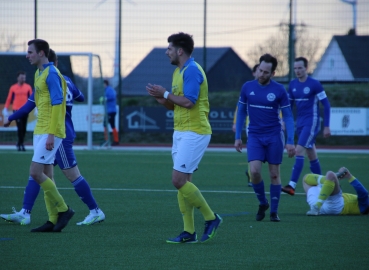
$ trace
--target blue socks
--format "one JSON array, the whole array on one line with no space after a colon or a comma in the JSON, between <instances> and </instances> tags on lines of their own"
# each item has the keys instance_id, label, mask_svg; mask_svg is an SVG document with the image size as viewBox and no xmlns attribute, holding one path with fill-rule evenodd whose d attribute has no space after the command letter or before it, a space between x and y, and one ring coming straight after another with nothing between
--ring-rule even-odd
<instances>
[{"instance_id":1,"label":"blue socks","mask_svg":"<svg viewBox=\"0 0 369 270\"><path fill-rule=\"evenodd\" d=\"M312 173L321 175L322 173L321 174L321 169L319 161L319 159L315 159L317 160L310 161L310 169Z\"/></svg>"},{"instance_id":2,"label":"blue socks","mask_svg":"<svg viewBox=\"0 0 369 270\"><path fill-rule=\"evenodd\" d=\"M264 187L264 182L262 181L258 184L253 184L253 188L256 195L259 201L260 205L264 205L268 204L268 200L266 199Z\"/></svg>"},{"instance_id":3,"label":"blue socks","mask_svg":"<svg viewBox=\"0 0 369 270\"><path fill-rule=\"evenodd\" d=\"M73 185L76 192L81 199L88 207L91 210L98 208L98 206L93 196L90 188L87 182L83 177L84 176L79 176L77 179L72 182Z\"/></svg>"},{"instance_id":4,"label":"blue socks","mask_svg":"<svg viewBox=\"0 0 369 270\"><path fill-rule=\"evenodd\" d=\"M270 188L270 192L271 206L270 213L277 213L278 211L279 202L280 198L281 190L281 185L272 185L271 183Z\"/></svg>"},{"instance_id":5,"label":"blue socks","mask_svg":"<svg viewBox=\"0 0 369 270\"><path fill-rule=\"evenodd\" d=\"M297 183L301 174L304 164L304 156L296 156L295 161L295 163L292 169L292 173L291 175L290 182L292 182ZM294 186L293 188L295 188Z\"/></svg>"},{"instance_id":6,"label":"blue socks","mask_svg":"<svg viewBox=\"0 0 369 270\"><path fill-rule=\"evenodd\" d=\"M295 163L293 167L291 176L290 180L289 185L295 189L298 181L299 179L304 166L304 156L296 156L295 161ZM319 159L314 159L316 160L310 161L310 169L312 173L321 175L321 169L319 161Z\"/></svg>"},{"instance_id":7,"label":"blue socks","mask_svg":"<svg viewBox=\"0 0 369 270\"><path fill-rule=\"evenodd\" d=\"M270 213L277 213L278 211L279 202L280 198L281 190L281 185L270 185L270 192L271 208ZM258 184L253 184L253 187L256 195L259 201L260 205L264 205L268 204L268 200L266 199L264 187L264 183L263 181Z\"/></svg>"},{"instance_id":8,"label":"blue socks","mask_svg":"<svg viewBox=\"0 0 369 270\"><path fill-rule=\"evenodd\" d=\"M72 182L76 192L81 199L88 207L91 210L98 208L98 206L93 196L89 186L86 180L81 176ZM31 212L35 202L40 190L40 185L30 176L24 193L23 208L28 211Z\"/></svg>"},{"instance_id":9,"label":"blue socks","mask_svg":"<svg viewBox=\"0 0 369 270\"><path fill-rule=\"evenodd\" d=\"M39 193L40 189L40 185L30 176L29 177L28 183L25 189L23 203L23 209L27 210L30 213L34 205L34 203Z\"/></svg>"}]
</instances>

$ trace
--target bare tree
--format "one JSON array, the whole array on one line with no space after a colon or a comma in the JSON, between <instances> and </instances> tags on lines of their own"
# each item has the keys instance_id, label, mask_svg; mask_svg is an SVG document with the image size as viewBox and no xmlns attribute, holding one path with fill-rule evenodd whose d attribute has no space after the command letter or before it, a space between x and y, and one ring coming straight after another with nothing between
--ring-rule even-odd
<instances>
[{"instance_id":1,"label":"bare tree","mask_svg":"<svg viewBox=\"0 0 369 270\"><path fill-rule=\"evenodd\" d=\"M14 51L16 46L17 46L16 42L17 36L16 34L10 33L6 31L1 29L0 32L0 51L6 52L13 51Z\"/></svg>"},{"instance_id":2,"label":"bare tree","mask_svg":"<svg viewBox=\"0 0 369 270\"><path fill-rule=\"evenodd\" d=\"M260 56L266 53L269 53L276 57L278 61L278 64L276 72L276 76L284 76L289 73L288 56L288 45L289 37L288 24L281 23L277 33L269 37L265 41L249 51L247 54L250 60L250 63L254 64L259 63ZM309 62L309 71L313 70L316 64L317 59L316 59L318 50L320 45L320 40L317 36L313 36L309 34L304 23L298 26L300 27L296 27L295 36L296 34L295 53L296 57L300 56L304 56Z\"/></svg>"}]
</instances>

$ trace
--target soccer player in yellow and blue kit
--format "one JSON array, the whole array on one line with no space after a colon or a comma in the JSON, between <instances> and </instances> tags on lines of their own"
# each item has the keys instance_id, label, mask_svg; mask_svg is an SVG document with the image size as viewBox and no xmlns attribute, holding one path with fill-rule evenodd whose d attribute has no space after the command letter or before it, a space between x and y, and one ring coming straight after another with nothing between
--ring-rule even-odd
<instances>
[{"instance_id":1,"label":"soccer player in yellow and blue kit","mask_svg":"<svg viewBox=\"0 0 369 270\"><path fill-rule=\"evenodd\" d=\"M34 153L30 168L30 176L40 185L44 192L44 198L48 213L55 212L55 207L59 215L55 216L49 214L49 220L42 226L32 229L31 232L60 232L68 223L75 213L65 202L63 198L58 191L52 179L53 173L53 165L56 152L65 136L66 93L67 85L65 80L59 71L53 64L48 62L49 45L45 40L35 39L28 42L27 58L31 64L37 66L34 82L35 96L35 101L38 111L38 115L33 139Z\"/></svg>"},{"instance_id":2,"label":"soccer player in yellow and blue kit","mask_svg":"<svg viewBox=\"0 0 369 270\"><path fill-rule=\"evenodd\" d=\"M64 138L56 153L54 166L58 165L66 177L74 187L74 189L79 198L86 204L90 211L89 215L82 221L77 223L77 225L90 225L101 222L105 220L105 215L101 209L99 208L86 179L81 174L78 167L76 158L73 149L73 143L76 136L72 119L72 115L73 101L81 102L84 101L84 94L77 88L69 77L63 75L63 76L67 83L66 106L65 124L66 128L66 138ZM22 209L18 213L13 206L13 214L0 214L0 217L9 222L25 225L31 224L31 212L40 190L40 187L32 177L29 177L28 183L25 189ZM8 120L4 122L4 126L9 126L11 122L27 115L35 108L34 92L25 104L13 114L9 116ZM48 58L49 62L53 62L57 68L58 60L55 52L51 49L50 49ZM55 215L57 219L58 212L57 211L53 213L49 213L49 215Z\"/></svg>"},{"instance_id":3,"label":"soccer player in yellow and blue kit","mask_svg":"<svg viewBox=\"0 0 369 270\"><path fill-rule=\"evenodd\" d=\"M194 42L191 35L184 33L179 33L168 36L168 41L169 45L166 52L172 64L177 66L173 74L172 81L172 89L171 93L163 87L159 85L148 84L146 88L150 96L155 97L158 102L167 108L174 111L174 127L172 151L172 158L174 164L172 174L172 184L179 190L177 195L179 207L183 217L184 227L184 231L174 238L167 239L167 243L194 243L198 242L194 224L194 208L199 209L205 220L205 227L201 242L206 242L214 237L218 228L222 221L221 217L213 212L199 190L191 181L193 172L197 170L200 161L210 141L212 130L208 119L209 109L207 79L205 73L199 64L195 62L191 55L194 48Z\"/></svg>"},{"instance_id":4,"label":"soccer player in yellow and blue kit","mask_svg":"<svg viewBox=\"0 0 369 270\"><path fill-rule=\"evenodd\" d=\"M343 167L336 173L328 171L325 176L316 174L306 174L303 178L303 186L307 196L307 202L311 209L306 213L308 216L325 215L358 215L362 214L365 215L369 213L369 203L368 192L358 179L353 176L347 168ZM357 194L343 193L342 191L339 182L342 179L346 179L355 190Z\"/></svg>"}]
</instances>

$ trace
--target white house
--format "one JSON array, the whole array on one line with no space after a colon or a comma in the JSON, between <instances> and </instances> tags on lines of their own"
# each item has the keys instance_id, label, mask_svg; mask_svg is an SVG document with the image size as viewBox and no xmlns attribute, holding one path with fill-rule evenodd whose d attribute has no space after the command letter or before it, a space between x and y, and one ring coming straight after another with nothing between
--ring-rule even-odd
<instances>
[{"instance_id":1,"label":"white house","mask_svg":"<svg viewBox=\"0 0 369 270\"><path fill-rule=\"evenodd\" d=\"M316 79L322 81L369 81L369 67L368 63L369 57L369 36L345 35L347 36L333 36L327 48L312 75Z\"/></svg>"}]
</instances>

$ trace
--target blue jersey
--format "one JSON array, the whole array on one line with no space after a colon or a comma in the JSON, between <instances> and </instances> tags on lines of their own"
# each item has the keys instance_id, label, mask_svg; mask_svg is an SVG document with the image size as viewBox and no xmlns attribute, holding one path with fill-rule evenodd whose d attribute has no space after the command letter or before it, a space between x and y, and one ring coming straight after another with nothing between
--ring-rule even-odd
<instances>
[{"instance_id":1,"label":"blue jersey","mask_svg":"<svg viewBox=\"0 0 369 270\"><path fill-rule=\"evenodd\" d=\"M284 86L272 80L271 79L269 84L264 86L259 84L257 80L253 80L245 83L242 87L239 102L247 105L247 110L249 118L248 133L251 134L275 135L280 133L282 129L282 125L280 117L280 111L284 108L290 107L287 93Z\"/></svg>"},{"instance_id":2,"label":"blue jersey","mask_svg":"<svg viewBox=\"0 0 369 270\"><path fill-rule=\"evenodd\" d=\"M289 97L292 107L295 102L296 104L297 112L296 127L309 126L314 126L319 125L319 101L327 98L326 94L320 82L308 76L305 82L301 82L297 79L292 80L289 85Z\"/></svg>"},{"instance_id":3,"label":"blue jersey","mask_svg":"<svg viewBox=\"0 0 369 270\"><path fill-rule=\"evenodd\" d=\"M72 140L76 137L74 126L72 120L72 114L73 100L75 100L79 102L83 102L84 100L84 96L82 92L76 87L69 77L63 75L67 83L66 104L66 115L65 119L66 133L66 138Z\"/></svg>"},{"instance_id":4,"label":"blue jersey","mask_svg":"<svg viewBox=\"0 0 369 270\"><path fill-rule=\"evenodd\" d=\"M105 89L106 105L107 113L112 113L116 112L116 92L112 87L108 86Z\"/></svg>"}]
</instances>

